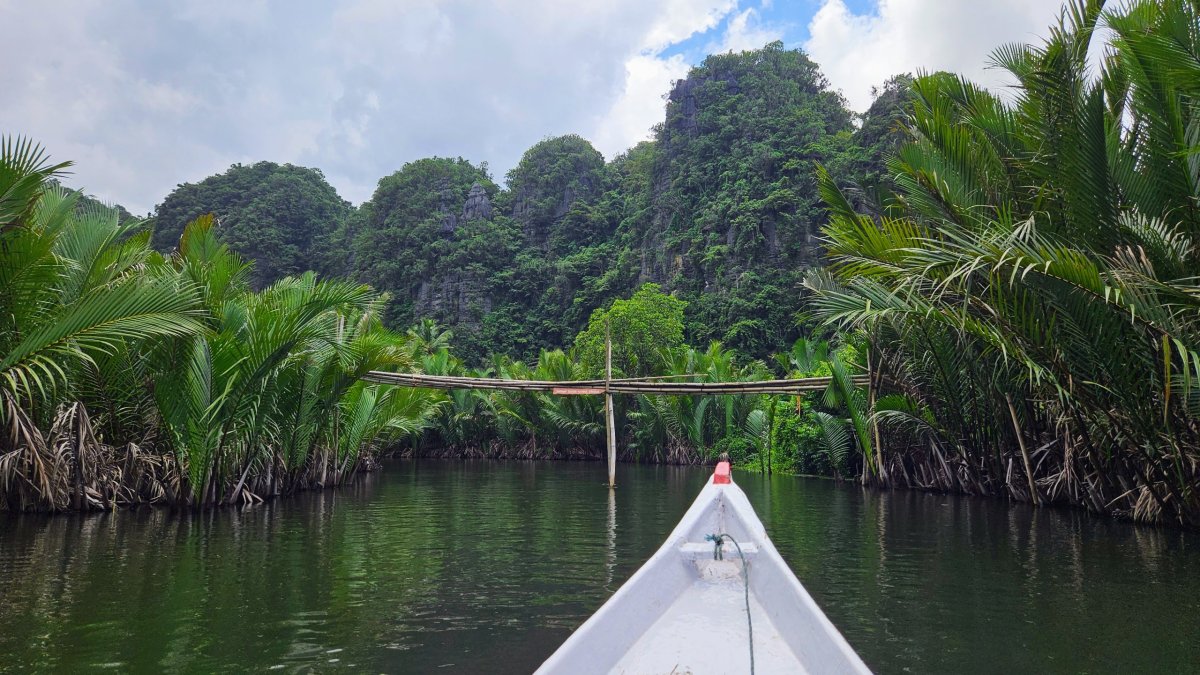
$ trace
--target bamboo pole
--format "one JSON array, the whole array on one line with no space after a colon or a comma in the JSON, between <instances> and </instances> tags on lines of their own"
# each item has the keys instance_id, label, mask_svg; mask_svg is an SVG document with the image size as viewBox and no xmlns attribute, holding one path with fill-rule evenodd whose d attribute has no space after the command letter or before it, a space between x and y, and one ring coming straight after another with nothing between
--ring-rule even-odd
<instances>
[{"instance_id":1,"label":"bamboo pole","mask_svg":"<svg viewBox=\"0 0 1200 675\"><path fill-rule=\"evenodd\" d=\"M779 380L720 382L653 382L639 378L619 379L559 381L525 380L447 376L372 371L362 377L364 381L408 387L434 389L486 389L531 392L550 392L559 388L565 394L580 393L571 390L601 388L612 393L701 395L714 394L792 394L822 390L828 387L831 381L829 377ZM864 375L851 378L854 384L865 387L870 378Z\"/></svg>"},{"instance_id":2,"label":"bamboo pole","mask_svg":"<svg viewBox=\"0 0 1200 675\"><path fill-rule=\"evenodd\" d=\"M872 419L872 425L878 473L881 483L886 485L890 482L887 475L884 460L878 421L875 412L878 383L874 374L871 346L868 344L867 357L868 399L868 404Z\"/></svg>"},{"instance_id":3,"label":"bamboo pole","mask_svg":"<svg viewBox=\"0 0 1200 675\"><path fill-rule=\"evenodd\" d=\"M613 404L613 397L611 389L612 371L612 356L611 333L609 325L606 321L606 352L605 375L605 402L607 441L608 477L610 490L615 488L616 449L615 426Z\"/></svg>"},{"instance_id":4,"label":"bamboo pole","mask_svg":"<svg viewBox=\"0 0 1200 675\"><path fill-rule=\"evenodd\" d=\"M72 506L73 510L80 510L84 503L83 473L84 469L82 456L84 443L83 438L83 424L82 420L83 408L82 402L76 402L73 421L74 427L73 450L73 483Z\"/></svg>"},{"instance_id":5,"label":"bamboo pole","mask_svg":"<svg viewBox=\"0 0 1200 675\"><path fill-rule=\"evenodd\" d=\"M776 414L776 398L773 394L768 400L769 405L768 414L767 456L767 467L766 471L767 475L773 474L773 445Z\"/></svg>"},{"instance_id":6,"label":"bamboo pole","mask_svg":"<svg viewBox=\"0 0 1200 675\"><path fill-rule=\"evenodd\" d=\"M1028 481L1031 501L1036 506L1040 505L1040 502L1031 466L1030 458L1023 438L1014 406L1010 397L1006 393L1005 397L1013 424L1014 430L1018 440Z\"/></svg>"}]
</instances>

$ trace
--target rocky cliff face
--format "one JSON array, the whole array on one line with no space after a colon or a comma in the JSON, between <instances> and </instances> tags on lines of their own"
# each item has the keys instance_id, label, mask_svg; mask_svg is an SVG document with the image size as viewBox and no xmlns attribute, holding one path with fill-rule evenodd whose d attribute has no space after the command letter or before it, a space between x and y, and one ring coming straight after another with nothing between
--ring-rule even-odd
<instances>
[{"instance_id":1,"label":"rocky cliff face","mask_svg":"<svg viewBox=\"0 0 1200 675\"><path fill-rule=\"evenodd\" d=\"M452 189L446 189L442 194L442 200L439 205L439 212L442 217L442 226L440 232L444 235L452 235L460 223L476 219L490 219L492 214L492 206L486 190L480 183L476 182L472 186L461 209L456 212L454 206L454 201L458 194Z\"/></svg>"},{"instance_id":2,"label":"rocky cliff face","mask_svg":"<svg viewBox=\"0 0 1200 675\"><path fill-rule=\"evenodd\" d=\"M677 82L668 96L664 123L656 130L650 201L633 238L640 249L639 280L657 282L688 300L689 339L698 344L714 338L747 352L760 353L787 345L796 334L796 314L803 308L801 281L806 270L819 263L821 254L817 235L824 219L813 171L814 164L835 162L852 137L851 116L811 61L802 52L785 50L777 43L753 52L710 56L686 78Z\"/></svg>"},{"instance_id":3,"label":"rocky cliff face","mask_svg":"<svg viewBox=\"0 0 1200 675\"><path fill-rule=\"evenodd\" d=\"M453 326L458 330L473 331L478 329L485 315L493 309L493 302L486 290L486 280L482 275L459 271L447 271L420 282L415 294L413 309L415 318L433 318L443 324Z\"/></svg>"},{"instance_id":4,"label":"rocky cliff face","mask_svg":"<svg viewBox=\"0 0 1200 675\"><path fill-rule=\"evenodd\" d=\"M235 164L225 172L194 183L178 185L158 206L152 232L152 244L161 251L169 251L175 248L186 225L199 216L212 212L218 219L217 236L243 258L256 261L249 278L253 287L262 288L284 277L313 269L326 273L341 273L328 251L328 244L351 215L351 205L341 199L319 170L270 162L260 162L250 165Z\"/></svg>"},{"instance_id":5,"label":"rocky cliff face","mask_svg":"<svg viewBox=\"0 0 1200 675\"><path fill-rule=\"evenodd\" d=\"M904 116L905 79L892 80L855 132L850 114L805 54L773 44L759 50L710 57L674 85L652 138L607 161L579 135L548 138L531 147L499 188L485 169L460 158L420 158L381 180L372 198L355 210L339 198L317 170L263 163L231 170L193 186L182 186L159 207L154 244L169 250L187 219L216 210L226 224L225 241L255 264L264 281L310 269L353 277L391 294L385 320L397 329L429 317L454 330L459 354L478 363L494 351L533 359L543 347L568 347L593 310L632 293L644 282L656 282L687 302L687 340L701 347L714 338L749 355L765 356L792 343L804 297L801 281L807 269L821 261L818 235L824 216L814 177L814 164L823 162L834 175L887 179L882 158L903 139L895 130Z\"/></svg>"},{"instance_id":6,"label":"rocky cliff face","mask_svg":"<svg viewBox=\"0 0 1200 675\"><path fill-rule=\"evenodd\" d=\"M547 251L554 234L560 227L564 218L577 201L595 199L603 183L604 159L587 141L578 136L570 135L541 141L526 152L521 161L508 175L509 186L512 193L512 218L519 223L528 245Z\"/></svg>"},{"instance_id":7,"label":"rocky cliff face","mask_svg":"<svg viewBox=\"0 0 1200 675\"><path fill-rule=\"evenodd\" d=\"M432 318L444 324L456 327L460 331L474 331L478 329L485 315L492 310L494 303L488 290L487 275L477 271L447 264L434 269L431 274L420 279L413 301L413 314L415 319ZM458 213L446 213L442 222L441 234L453 242L460 226L468 225L472 221L490 221L494 212L486 189L480 182L474 182L467 194Z\"/></svg>"},{"instance_id":8,"label":"rocky cliff face","mask_svg":"<svg viewBox=\"0 0 1200 675\"><path fill-rule=\"evenodd\" d=\"M850 116L811 62L800 52L782 50L775 45L757 52L711 56L685 79L677 82L668 98L666 120L659 133L660 161L656 166L655 205L651 232L663 241L677 244L667 255L683 257L684 275L699 279L728 279L749 269L806 267L819 257L813 236L822 221L811 167L815 161L828 161L819 144L828 136L851 131Z\"/></svg>"},{"instance_id":9,"label":"rocky cliff face","mask_svg":"<svg viewBox=\"0 0 1200 675\"><path fill-rule=\"evenodd\" d=\"M390 318L400 325L428 316L455 330L461 352L476 360L494 351L532 357L538 348L567 346L593 310L653 280L687 301L687 339L698 346L715 339L749 354L764 356L791 343L797 333L797 314L802 307L801 277L820 257L816 235L824 218L812 171L815 162L831 162L853 133L849 113L806 56L776 44L753 52L712 56L673 87L654 139L608 162L585 140L577 136L552 137L532 146L506 178L507 190L498 190L482 170L461 160L422 160L383 180L369 207L375 227L357 242L358 255L374 259L361 266L360 278L392 292L397 302Z\"/></svg>"},{"instance_id":10,"label":"rocky cliff face","mask_svg":"<svg viewBox=\"0 0 1200 675\"><path fill-rule=\"evenodd\" d=\"M472 186L463 205L461 215L461 220L486 219L492 218L492 205L485 189L480 183L476 182Z\"/></svg>"},{"instance_id":11,"label":"rocky cliff face","mask_svg":"<svg viewBox=\"0 0 1200 675\"><path fill-rule=\"evenodd\" d=\"M382 179L372 199L361 207L355 235L355 277L393 295L388 317L391 323L403 326L429 315L450 326L479 320L471 312L486 274L471 270L464 260L459 242L475 233L475 224L492 212L490 197L497 189L483 170L461 159L429 158L406 164L400 171Z\"/></svg>"}]
</instances>

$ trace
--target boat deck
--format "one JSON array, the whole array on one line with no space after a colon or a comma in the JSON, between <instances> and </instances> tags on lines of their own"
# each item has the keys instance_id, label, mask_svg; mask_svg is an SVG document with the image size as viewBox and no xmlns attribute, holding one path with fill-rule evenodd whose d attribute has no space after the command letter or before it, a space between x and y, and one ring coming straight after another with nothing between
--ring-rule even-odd
<instances>
[{"instance_id":1,"label":"boat deck","mask_svg":"<svg viewBox=\"0 0 1200 675\"><path fill-rule=\"evenodd\" d=\"M744 589L739 561L708 561L701 576L674 601L609 672L626 675L647 673L680 675L706 673L742 674L749 672L749 653ZM753 624L756 671L762 673L802 673L806 672L752 591L750 605Z\"/></svg>"}]
</instances>

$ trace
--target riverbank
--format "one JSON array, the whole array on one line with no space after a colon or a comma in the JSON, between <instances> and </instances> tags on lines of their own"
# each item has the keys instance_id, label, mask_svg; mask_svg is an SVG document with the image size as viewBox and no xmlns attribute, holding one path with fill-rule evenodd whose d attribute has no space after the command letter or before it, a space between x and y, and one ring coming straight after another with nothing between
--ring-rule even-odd
<instances>
[{"instance_id":1,"label":"riverbank","mask_svg":"<svg viewBox=\"0 0 1200 675\"><path fill-rule=\"evenodd\" d=\"M290 469L282 455L272 455L242 469L237 480L225 484L209 481L199 495L188 487L192 476L174 454L143 449L134 444L116 447L94 441L79 442L56 427L47 440L37 436L29 443L0 455L0 474L5 475L0 494L0 512L31 512L55 514L150 507L201 509L223 506L259 504L277 497L310 491L334 489L353 482L357 476L379 470L379 459L370 453L339 460L333 458Z\"/></svg>"},{"instance_id":2,"label":"riverbank","mask_svg":"<svg viewBox=\"0 0 1200 675\"><path fill-rule=\"evenodd\" d=\"M259 504L306 493L344 490L381 468L381 460L473 460L600 463L605 459L594 450L539 448L531 443L507 444L496 442L484 447L455 448L446 446L396 449L376 455L364 455L342 468L326 469L324 482L318 480L320 466L287 473L278 463L242 483L235 497L197 506L178 486L183 483L183 474L170 454L155 454L142 451L135 447L117 448L99 446L84 460L85 473L81 481L59 479L56 489L62 495L74 495L73 485L80 485L83 499L66 501L60 508L0 509L0 513L25 511L63 514L161 507L198 511L217 507ZM893 491L974 497L1002 504L1032 506L1019 490L990 494L974 491L947 489L942 485L896 484L867 488L883 492ZM619 465L674 466L685 467L713 463L697 453L680 451L670 454L671 460L644 460L626 452L618 455ZM1118 521L1135 521L1128 512L1116 511L1103 512L1064 500L1043 500L1038 506L1056 510L1079 511ZM775 471L777 475L826 480L848 486L861 486L858 480ZM755 476L763 472L734 462L740 476ZM1153 525L1196 532L1196 527L1169 522ZM66 465L72 459L69 455L59 454L57 461Z\"/></svg>"}]
</instances>

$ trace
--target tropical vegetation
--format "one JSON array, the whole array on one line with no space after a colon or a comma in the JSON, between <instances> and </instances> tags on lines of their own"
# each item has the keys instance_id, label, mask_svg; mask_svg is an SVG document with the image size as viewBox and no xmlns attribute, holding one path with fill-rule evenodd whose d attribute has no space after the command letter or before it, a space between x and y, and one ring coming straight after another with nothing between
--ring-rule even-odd
<instances>
[{"instance_id":1,"label":"tropical vegetation","mask_svg":"<svg viewBox=\"0 0 1200 675\"><path fill-rule=\"evenodd\" d=\"M261 163L177 189L148 224L95 204L53 182L61 169L25 140L6 140L0 184L0 224L3 228L0 501L8 508L60 508L151 502L210 505L341 483L388 451L461 456L599 458L606 448L602 398L509 391L430 392L364 384L358 378L370 369L553 381L602 378L610 339L614 376L715 381L828 376L828 390L804 396L619 396L615 414L620 455L636 461L698 462L726 453L751 469L821 474L875 485L1006 496L1023 502L1069 504L1152 522L1200 524L1200 217L1200 4L1195 0L1139 0L1106 10L1099 0L1069 3L1044 44L1002 46L992 58L1017 84L1001 96L948 72L896 76L883 85L869 111L855 117L805 54L774 43L756 51L711 56L674 86L654 138L607 162L584 138L572 135L541 140L497 185L485 165L456 158L420 158L381 180L372 198L356 209L343 202L315 170Z\"/></svg>"},{"instance_id":2,"label":"tropical vegetation","mask_svg":"<svg viewBox=\"0 0 1200 675\"><path fill-rule=\"evenodd\" d=\"M176 247L186 226L197 218L213 212L220 219L219 239L241 258L253 261L247 277L252 288L260 289L280 279L310 270L326 273L340 271L345 265L344 250L340 245L352 206L341 198L319 170L264 161L249 165L235 164L222 174L211 176L195 184L181 184L160 203L146 225L152 231L151 244L157 251L168 252Z\"/></svg>"},{"instance_id":3,"label":"tropical vegetation","mask_svg":"<svg viewBox=\"0 0 1200 675\"><path fill-rule=\"evenodd\" d=\"M704 463L726 453L741 467L764 472L802 472L855 478L861 474L861 454L853 452L857 443L870 443L866 392L854 385L853 374L862 368L860 354L850 341L833 351L827 342L803 339L769 362L747 358L715 341L703 350L681 342L685 302L663 293L657 285L647 283L629 298L593 312L588 328L577 335L571 350L543 350L534 364L499 356L483 367L470 367L448 349L454 337L427 320L408 333L423 344L421 368L426 374L545 381L591 380L605 377L605 341L612 341L612 376L705 382L753 381L779 378L832 377L832 385L824 392L803 397L754 395L625 395L614 397L618 452L622 460L673 463ZM434 456L532 458L603 458L606 451L603 399L598 395L562 396L538 391L452 390L434 425L403 450Z\"/></svg>"},{"instance_id":4,"label":"tropical vegetation","mask_svg":"<svg viewBox=\"0 0 1200 675\"><path fill-rule=\"evenodd\" d=\"M992 59L1019 83L1005 99L952 74L938 73L914 80L907 142L887 163L893 186L882 203L859 209L828 170L821 173L822 193L834 216L825 230L830 267L808 277L816 316L844 330L865 331L881 377L902 396L876 406L875 416L890 432L877 464L866 463L870 480L878 483L1011 496L1024 501L1068 503L1154 522L1200 523L1200 217L1200 11L1192 0L1144 0L1105 11L1099 0L1070 3L1045 44L1003 46ZM1097 68L1089 58L1101 26L1113 32Z\"/></svg>"},{"instance_id":5,"label":"tropical vegetation","mask_svg":"<svg viewBox=\"0 0 1200 675\"><path fill-rule=\"evenodd\" d=\"M249 288L251 268L216 239L212 215L200 217L185 228L176 250L166 257L150 248L150 234L141 220L121 221L117 210L80 203L80 196L52 182L67 164L50 164L41 148L24 139L7 138L0 150L0 413L0 509L111 508L144 502L192 505L251 502L282 492L340 483L373 462L383 444L426 428L442 404L436 394L361 383L357 378L369 369L412 368L416 341L383 328L378 313L386 298L357 283L317 279L312 273L282 279L256 293Z\"/></svg>"},{"instance_id":6,"label":"tropical vegetation","mask_svg":"<svg viewBox=\"0 0 1200 675\"><path fill-rule=\"evenodd\" d=\"M104 509L146 503L202 506L254 502L280 493L339 484L374 465L381 451L397 448L495 456L601 456L603 449L602 403L597 396L568 397L516 392L455 391L448 394L365 383L359 379L372 369L552 380L597 378L605 339L615 338L615 375L687 376L716 381L771 377L764 362L744 359L714 341L705 351L682 344L684 303L648 283L627 299L595 312L571 351L544 350L534 365L499 356L483 367L470 367L451 353L452 333L425 319L403 335L384 328L381 317L388 298L354 282L319 279L312 271L281 279L255 292L249 282L253 268L218 240L215 217L202 215L184 228L177 247L166 256L154 250L145 222L88 202L54 181L67 164L49 164L42 149L23 139L7 139L0 154L0 209L4 262L0 290L5 319L1 385L0 506L12 510ZM788 450L771 456L773 421L797 418L796 409L764 398L639 396L621 404L618 414L627 459L696 462L728 450L742 463L791 470ZM842 434L824 466L845 466L850 448L849 437Z\"/></svg>"}]
</instances>

